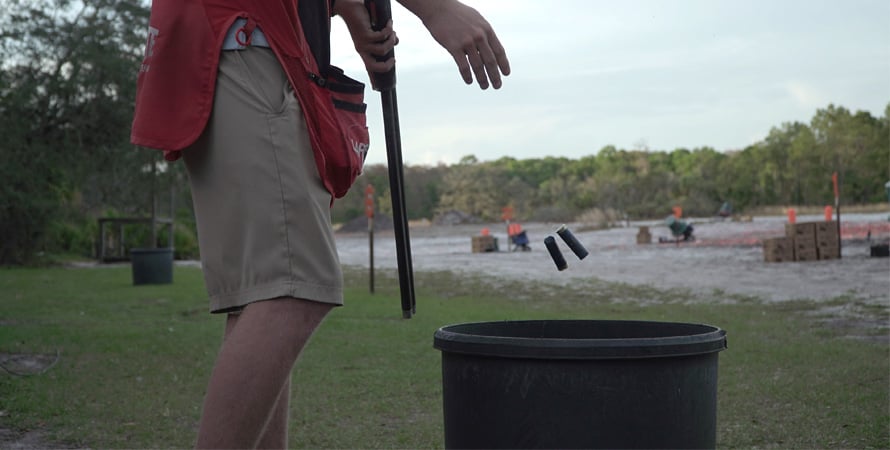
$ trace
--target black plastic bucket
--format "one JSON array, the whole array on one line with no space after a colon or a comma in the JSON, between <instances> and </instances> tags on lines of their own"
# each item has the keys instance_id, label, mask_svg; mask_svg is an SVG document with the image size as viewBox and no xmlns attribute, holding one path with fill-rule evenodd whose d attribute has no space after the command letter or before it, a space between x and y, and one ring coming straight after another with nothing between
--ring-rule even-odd
<instances>
[{"instance_id":1,"label":"black plastic bucket","mask_svg":"<svg viewBox=\"0 0 890 450\"><path fill-rule=\"evenodd\" d=\"M173 248L134 248L130 250L132 269L133 285L151 284L170 284L173 280Z\"/></svg>"},{"instance_id":2,"label":"black plastic bucket","mask_svg":"<svg viewBox=\"0 0 890 450\"><path fill-rule=\"evenodd\" d=\"M725 331L709 325L634 321L562 320L538 320L473 323L446 326L436 331L433 344L442 354L445 448L714 448L716 444L716 401L718 353L726 348Z\"/></svg>"}]
</instances>

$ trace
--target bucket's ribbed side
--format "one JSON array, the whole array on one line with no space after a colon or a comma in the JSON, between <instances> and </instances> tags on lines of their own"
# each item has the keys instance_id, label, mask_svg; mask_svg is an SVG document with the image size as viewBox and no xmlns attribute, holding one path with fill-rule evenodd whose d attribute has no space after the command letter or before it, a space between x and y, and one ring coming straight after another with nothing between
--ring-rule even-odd
<instances>
[{"instance_id":1,"label":"bucket's ribbed side","mask_svg":"<svg viewBox=\"0 0 890 450\"><path fill-rule=\"evenodd\" d=\"M689 354L689 349L674 345L676 356L665 355L662 347L657 357L639 356L646 342L663 346L664 340L647 337L623 343L631 355L627 358L615 357L616 339L587 339L587 344L607 346L606 357L560 358L517 356L516 342L508 345L501 341L500 350L507 349L500 357L482 347L464 345L474 327L463 324L459 345L450 351L441 339L435 345L442 351L443 399L445 426L445 447L450 448L713 448L716 443L717 352L725 347L725 342L713 350ZM622 326L629 327L627 335L648 335L654 332L638 328L663 326L656 322L572 321L574 340L582 341L584 325L591 328L591 335L601 335L594 328L606 326L619 331ZM676 337L697 349L707 348L686 337ZM519 324L504 322L505 327L539 326L529 321ZM492 335L492 323L478 327ZM535 355L542 351L539 341L532 346ZM548 321L547 327L559 326L561 321ZM563 343L572 349L581 346L575 343ZM519 343L530 342L527 337L517 339ZM490 339L480 337L481 341L492 343ZM580 353L597 353L581 349ZM466 349L480 350L473 354Z\"/></svg>"},{"instance_id":2,"label":"bucket's ribbed side","mask_svg":"<svg viewBox=\"0 0 890 450\"><path fill-rule=\"evenodd\" d=\"M173 280L173 248L146 248L144 249L131 249L130 253L131 257L133 285L152 284L170 284Z\"/></svg>"}]
</instances>

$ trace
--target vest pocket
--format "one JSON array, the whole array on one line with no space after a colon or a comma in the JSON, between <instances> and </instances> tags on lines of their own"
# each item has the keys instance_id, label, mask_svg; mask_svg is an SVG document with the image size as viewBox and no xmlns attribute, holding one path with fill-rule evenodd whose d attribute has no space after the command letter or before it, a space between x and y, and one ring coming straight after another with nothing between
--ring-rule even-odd
<instances>
[{"instance_id":1,"label":"vest pocket","mask_svg":"<svg viewBox=\"0 0 890 450\"><path fill-rule=\"evenodd\" d=\"M317 102L318 146L317 151L323 159L325 181L336 199L344 196L362 171L369 146L369 136L366 113L367 106L364 102L364 84L345 75L342 70L334 66L328 66L326 79L314 74L310 74L311 81L310 88L313 92L312 98Z\"/></svg>"}]
</instances>

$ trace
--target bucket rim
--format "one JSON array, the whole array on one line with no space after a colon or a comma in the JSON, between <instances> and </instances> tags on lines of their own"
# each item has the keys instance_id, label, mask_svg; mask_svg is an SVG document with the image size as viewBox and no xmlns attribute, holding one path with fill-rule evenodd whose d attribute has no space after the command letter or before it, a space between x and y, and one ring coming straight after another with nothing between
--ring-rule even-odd
<instances>
[{"instance_id":1,"label":"bucket rim","mask_svg":"<svg viewBox=\"0 0 890 450\"><path fill-rule=\"evenodd\" d=\"M174 247L153 247L155 248L147 247L136 247L128 249L130 253L170 253L174 251Z\"/></svg>"},{"instance_id":2,"label":"bucket rim","mask_svg":"<svg viewBox=\"0 0 890 450\"><path fill-rule=\"evenodd\" d=\"M725 330L712 325L696 323L628 320L543 319L533 320L470 322L447 325L439 328L434 334L434 347L444 353L451 353L512 358L555 359L630 359L689 356L720 352L727 348ZM558 328L573 327L576 334L581 326L600 332L605 326L612 335L625 329L647 331L638 336L620 337L572 337L559 336ZM528 334L529 329L537 327L541 334L548 332L558 337L507 336L512 326L513 331L522 329L523 334ZM485 333L500 328L506 333ZM653 328L660 328L663 333L653 333ZM670 331L686 334L663 334Z\"/></svg>"}]
</instances>

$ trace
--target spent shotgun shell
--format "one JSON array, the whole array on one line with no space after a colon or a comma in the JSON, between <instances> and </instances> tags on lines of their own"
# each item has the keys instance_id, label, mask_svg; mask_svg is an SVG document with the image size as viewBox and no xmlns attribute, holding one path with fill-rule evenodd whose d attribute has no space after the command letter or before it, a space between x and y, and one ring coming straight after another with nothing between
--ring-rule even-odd
<instances>
[{"instance_id":1,"label":"spent shotgun shell","mask_svg":"<svg viewBox=\"0 0 890 450\"><path fill-rule=\"evenodd\" d=\"M589 254L586 248L582 245L568 228L566 225L562 225L556 232L563 240L578 258L582 260Z\"/></svg>"},{"instance_id":2,"label":"spent shotgun shell","mask_svg":"<svg viewBox=\"0 0 890 450\"><path fill-rule=\"evenodd\" d=\"M567 267L567 263L560 250L559 249L555 240L552 236L547 236L544 241L546 247L551 256L559 271L564 271Z\"/></svg>"}]
</instances>

